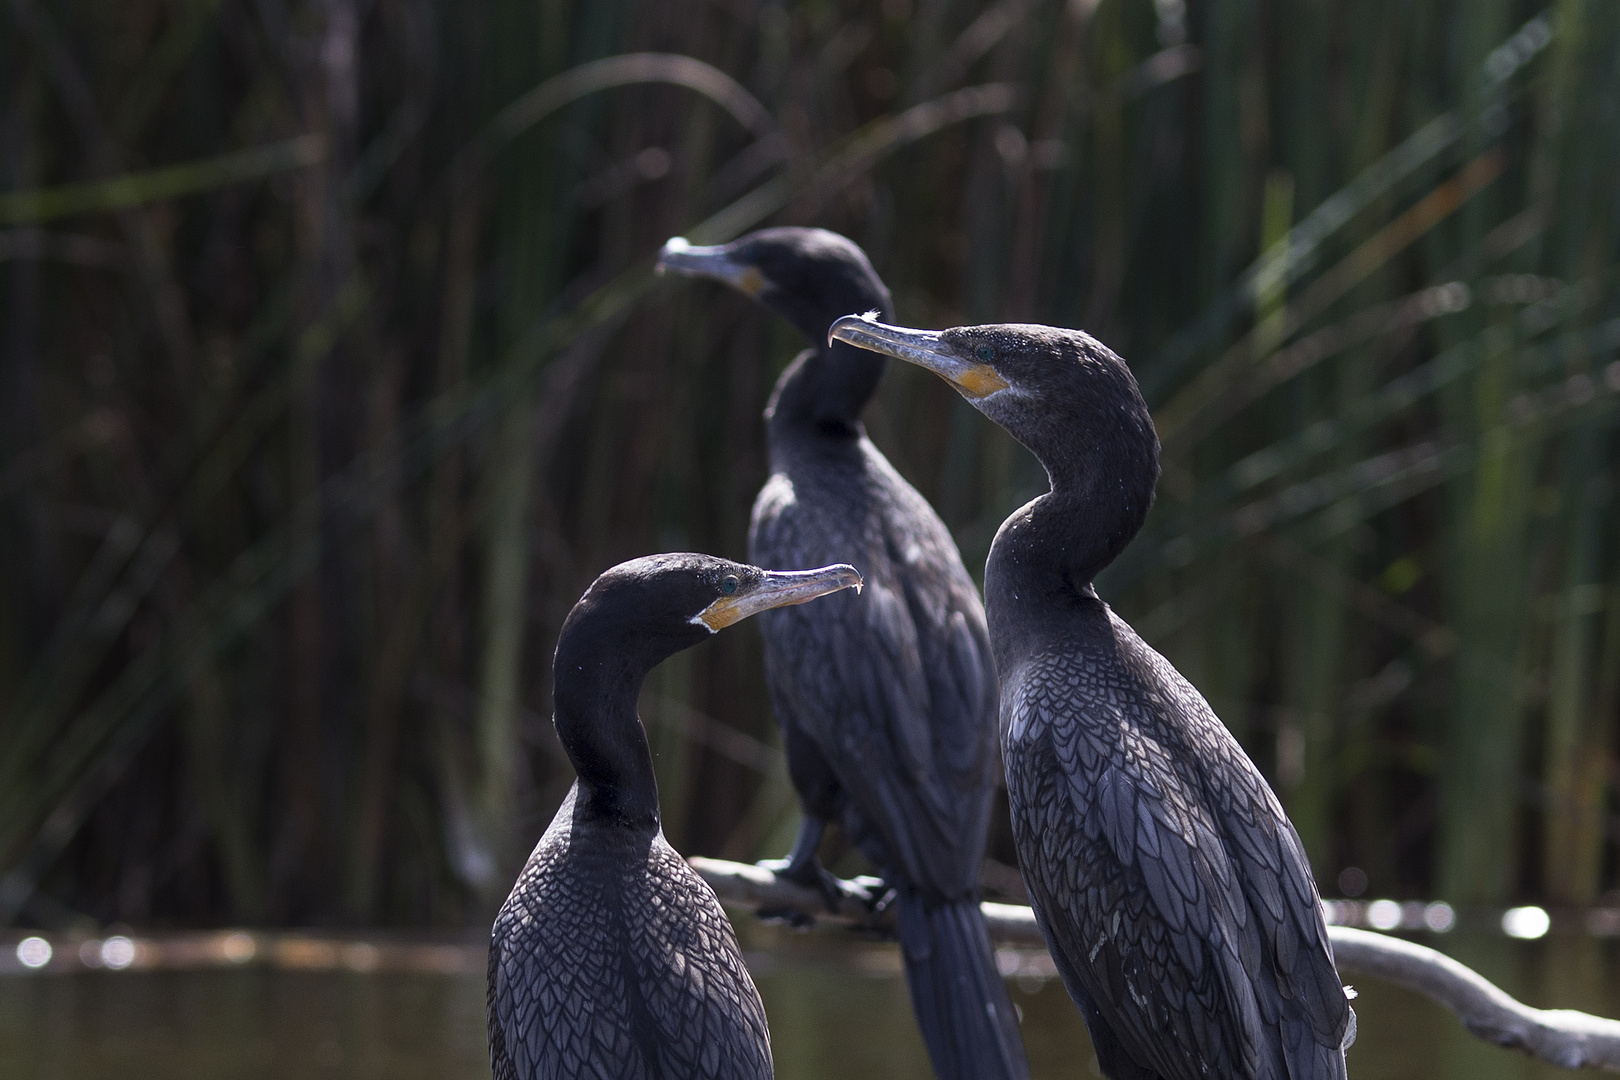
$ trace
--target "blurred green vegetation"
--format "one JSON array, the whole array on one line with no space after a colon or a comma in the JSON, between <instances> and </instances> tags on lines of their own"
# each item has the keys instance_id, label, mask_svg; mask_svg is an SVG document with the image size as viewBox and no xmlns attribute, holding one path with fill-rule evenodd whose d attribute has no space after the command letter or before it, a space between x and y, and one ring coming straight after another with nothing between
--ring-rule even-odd
<instances>
[{"instance_id":1,"label":"blurred green vegetation","mask_svg":"<svg viewBox=\"0 0 1620 1080\"><path fill-rule=\"evenodd\" d=\"M783 324L711 285L653 279L650 257L669 234L716 242L764 222L825 224L865 245L911 325L1031 319L1087 328L1133 362L1160 424L1166 471L1148 528L1099 586L1199 686L1277 784L1330 894L1342 867L1362 867L1375 893L1588 904L1616 882L1620 608L1615 430L1620 394L1615 212L1620 184L1620 8L1603 0L1294 0L886 0L874 3L650 0L9 0L0 11L0 921L461 923L488 913L571 778L548 725L550 651L563 615L593 576L621 558L682 547L741 557L749 505L766 472L759 413L774 376L799 345ZM796 814L765 703L757 639L744 628L660 667L643 696L671 840L684 851L746 858L785 851ZM867 419L875 441L940 509L976 570L1004 514L1043 488L1031 458L924 373L893 370Z\"/></svg>"}]
</instances>

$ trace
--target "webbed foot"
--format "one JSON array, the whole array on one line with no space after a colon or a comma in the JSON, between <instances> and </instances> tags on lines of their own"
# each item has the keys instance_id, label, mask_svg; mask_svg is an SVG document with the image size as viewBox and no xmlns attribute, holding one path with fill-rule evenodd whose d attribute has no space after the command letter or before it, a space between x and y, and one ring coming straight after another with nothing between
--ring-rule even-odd
<instances>
[{"instance_id":1,"label":"webbed foot","mask_svg":"<svg viewBox=\"0 0 1620 1080\"><path fill-rule=\"evenodd\" d=\"M816 858L795 867L791 859L763 860L755 865L771 870L779 878L819 892L823 898L829 913L838 914L842 911L844 899L852 898L869 907L875 902L869 886L877 879L861 878L850 881L841 879L825 868Z\"/></svg>"},{"instance_id":2,"label":"webbed foot","mask_svg":"<svg viewBox=\"0 0 1620 1080\"><path fill-rule=\"evenodd\" d=\"M816 856L826 823L807 815L803 819L792 850L786 859L762 860L755 865L772 871L778 877L821 893L829 913L838 913L847 890L843 882L824 868ZM769 921L783 921L800 928L813 924L813 914L795 909L769 908L758 910L757 917Z\"/></svg>"}]
</instances>

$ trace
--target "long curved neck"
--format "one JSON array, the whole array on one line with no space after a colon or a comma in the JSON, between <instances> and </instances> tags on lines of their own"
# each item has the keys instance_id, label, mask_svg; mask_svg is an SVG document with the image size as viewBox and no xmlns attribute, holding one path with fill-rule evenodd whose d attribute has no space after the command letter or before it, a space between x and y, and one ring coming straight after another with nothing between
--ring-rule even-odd
<instances>
[{"instance_id":1,"label":"long curved neck","mask_svg":"<svg viewBox=\"0 0 1620 1080\"><path fill-rule=\"evenodd\" d=\"M840 439L856 439L864 432L858 417L877 389L886 368L885 357L839 342L830 347L812 348L800 354L779 377L764 414L771 435L809 434Z\"/></svg>"},{"instance_id":2,"label":"long curved neck","mask_svg":"<svg viewBox=\"0 0 1620 1080\"><path fill-rule=\"evenodd\" d=\"M819 306L789 304L785 298L766 302L810 339L811 348L798 356L778 379L765 412L768 432L773 436L791 433L811 434L838 439L857 439L863 432L859 417L880 384L888 360L880 354L839 341L827 343L827 330L835 320L850 313L877 310L885 321L893 318L891 299L880 283L867 282L839 299L833 311Z\"/></svg>"},{"instance_id":3,"label":"long curved neck","mask_svg":"<svg viewBox=\"0 0 1620 1080\"><path fill-rule=\"evenodd\" d=\"M559 642L554 669L554 721L562 746L579 776L580 797L575 814L651 832L659 828L658 791L645 730L636 711L636 698L651 664L632 654L565 641Z\"/></svg>"},{"instance_id":4,"label":"long curved neck","mask_svg":"<svg viewBox=\"0 0 1620 1080\"><path fill-rule=\"evenodd\" d=\"M1006 671L1052 627L1054 618L1099 604L1092 583L1097 574L1113 561L1140 529L1153 500L1153 487L1158 471L1156 452L1104 468L1049 470L1054 488L1018 510L1003 523L995 538L985 565L985 602L998 664Z\"/></svg>"}]
</instances>

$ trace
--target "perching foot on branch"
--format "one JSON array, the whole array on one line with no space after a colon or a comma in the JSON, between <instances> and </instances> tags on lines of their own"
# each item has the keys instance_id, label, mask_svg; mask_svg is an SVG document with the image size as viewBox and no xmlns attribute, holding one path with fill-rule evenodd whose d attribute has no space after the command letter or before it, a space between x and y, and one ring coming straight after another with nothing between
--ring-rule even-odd
<instances>
[{"instance_id":1,"label":"perching foot on branch","mask_svg":"<svg viewBox=\"0 0 1620 1080\"><path fill-rule=\"evenodd\" d=\"M1571 1010L1541 1010L1523 1004L1463 964L1431 948L1388 935L1331 925L1327 930L1339 972L1381 979L1420 993L1454 1012L1474 1036L1565 1068L1594 1068L1620 1072L1620 1021ZM724 902L756 907L814 907L820 891L783 879L760 867L694 857L688 861ZM1045 943L1030 907L986 902L982 907L991 939L999 944L1045 949ZM879 929L892 924L892 911L873 907L855 897L864 890L857 887L844 893L831 918Z\"/></svg>"},{"instance_id":2,"label":"perching foot on branch","mask_svg":"<svg viewBox=\"0 0 1620 1080\"><path fill-rule=\"evenodd\" d=\"M845 898L853 898L870 905L873 899L861 881L846 881L835 876L820 863L817 853L825 828L825 822L805 814L789 856L785 859L762 860L755 865L761 869L771 872L777 880L789 882L821 893L827 914L839 915ZM756 909L756 917L769 922L784 922L796 928L806 928L814 923L814 915L803 905L765 905Z\"/></svg>"}]
</instances>

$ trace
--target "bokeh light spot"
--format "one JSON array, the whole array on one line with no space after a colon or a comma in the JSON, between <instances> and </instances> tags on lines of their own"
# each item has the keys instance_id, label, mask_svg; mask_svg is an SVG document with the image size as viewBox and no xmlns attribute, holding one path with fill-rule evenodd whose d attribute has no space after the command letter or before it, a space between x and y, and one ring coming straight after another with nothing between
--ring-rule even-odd
<instances>
[{"instance_id":1,"label":"bokeh light spot","mask_svg":"<svg viewBox=\"0 0 1620 1080\"><path fill-rule=\"evenodd\" d=\"M121 970L130 966L135 959L136 951L134 943L127 937L120 935L114 935L103 942L101 949L101 958L106 967L116 970Z\"/></svg>"},{"instance_id":2,"label":"bokeh light spot","mask_svg":"<svg viewBox=\"0 0 1620 1080\"><path fill-rule=\"evenodd\" d=\"M1366 916L1368 924L1375 930L1388 931L1399 927L1402 919L1401 905L1394 900L1382 899L1372 902L1367 909Z\"/></svg>"},{"instance_id":3,"label":"bokeh light spot","mask_svg":"<svg viewBox=\"0 0 1620 1080\"><path fill-rule=\"evenodd\" d=\"M1546 935L1550 928L1550 917L1544 908L1534 905L1508 909L1502 916L1502 929L1509 936L1525 940L1537 939Z\"/></svg>"},{"instance_id":4,"label":"bokeh light spot","mask_svg":"<svg viewBox=\"0 0 1620 1080\"><path fill-rule=\"evenodd\" d=\"M19 942L16 948L17 959L25 968L40 969L50 962L53 952L52 945L42 937L30 936Z\"/></svg>"},{"instance_id":5,"label":"bokeh light spot","mask_svg":"<svg viewBox=\"0 0 1620 1080\"><path fill-rule=\"evenodd\" d=\"M1456 915L1454 909L1448 904L1442 901L1437 901L1429 904L1424 908L1423 921L1425 926L1432 931L1439 933L1445 933L1450 931L1456 926Z\"/></svg>"}]
</instances>

